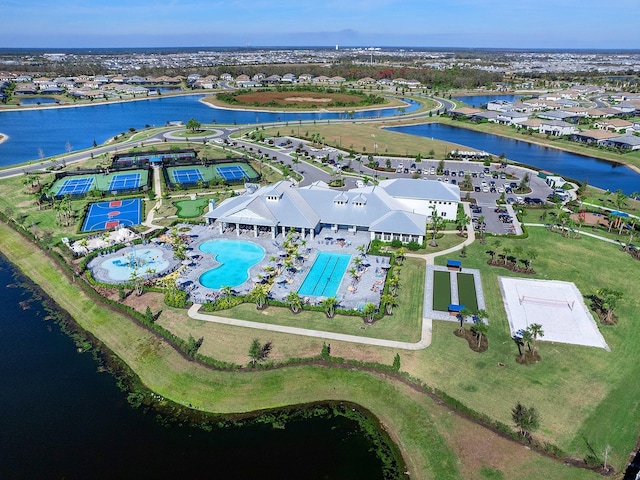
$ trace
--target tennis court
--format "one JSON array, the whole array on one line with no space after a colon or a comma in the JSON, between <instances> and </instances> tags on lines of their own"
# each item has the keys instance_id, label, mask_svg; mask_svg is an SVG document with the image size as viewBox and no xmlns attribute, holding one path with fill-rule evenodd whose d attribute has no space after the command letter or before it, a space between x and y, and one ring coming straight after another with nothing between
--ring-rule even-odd
<instances>
[{"instance_id":1,"label":"tennis court","mask_svg":"<svg viewBox=\"0 0 640 480\"><path fill-rule=\"evenodd\" d=\"M132 199L98 202L90 204L83 223L82 230L84 232L113 229L122 226L132 226L141 224L142 220L142 203L140 198Z\"/></svg>"},{"instance_id":2,"label":"tennis court","mask_svg":"<svg viewBox=\"0 0 640 480\"><path fill-rule=\"evenodd\" d=\"M107 173L102 172L78 174L68 174L56 180L50 190L53 196L58 197L63 197L68 194L78 196L87 194L91 190L96 190L104 192L131 191L140 191L148 182L149 174L146 169L129 170L125 173L115 171Z\"/></svg>"},{"instance_id":3,"label":"tennis court","mask_svg":"<svg viewBox=\"0 0 640 480\"><path fill-rule=\"evenodd\" d=\"M94 180L92 177L78 177L74 178L65 178L57 190L54 196L77 195L82 195L87 193L92 187Z\"/></svg>"},{"instance_id":4,"label":"tennis court","mask_svg":"<svg viewBox=\"0 0 640 480\"><path fill-rule=\"evenodd\" d=\"M197 181L204 181L204 177L201 172L199 168L191 168L187 169L174 169L172 173L175 184L194 184L199 182Z\"/></svg>"},{"instance_id":5,"label":"tennis court","mask_svg":"<svg viewBox=\"0 0 640 480\"><path fill-rule=\"evenodd\" d=\"M219 176L223 178L226 181L230 181L244 179L249 179L249 177L241 165L232 165L228 166L220 166L215 168Z\"/></svg>"},{"instance_id":6,"label":"tennis court","mask_svg":"<svg viewBox=\"0 0 640 480\"><path fill-rule=\"evenodd\" d=\"M114 191L134 189L140 187L140 181L141 177L140 173L128 173L126 174L117 174L112 177L109 186L109 191Z\"/></svg>"},{"instance_id":7,"label":"tennis court","mask_svg":"<svg viewBox=\"0 0 640 480\"><path fill-rule=\"evenodd\" d=\"M582 345L609 349L592 316L585 304L582 295L574 283L551 280L539 280L505 277L498 277L501 288L512 336L534 323L541 324L545 336L540 340Z\"/></svg>"}]
</instances>

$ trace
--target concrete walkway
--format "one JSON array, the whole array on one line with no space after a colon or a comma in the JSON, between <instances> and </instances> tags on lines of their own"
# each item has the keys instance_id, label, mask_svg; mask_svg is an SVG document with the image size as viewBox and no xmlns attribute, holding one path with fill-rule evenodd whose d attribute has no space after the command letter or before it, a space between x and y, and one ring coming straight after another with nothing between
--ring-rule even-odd
<instances>
[{"instance_id":1,"label":"concrete walkway","mask_svg":"<svg viewBox=\"0 0 640 480\"><path fill-rule=\"evenodd\" d=\"M308 329L255 322L237 319L221 317L209 314L198 313L201 304L195 304L188 310L188 315L194 319L247 328L252 328L262 330L320 338L329 340L340 341L407 350L419 350L425 348L431 344L432 325L431 320L423 321L421 337L420 341L413 343L388 340L358 336Z\"/></svg>"},{"instance_id":2,"label":"concrete walkway","mask_svg":"<svg viewBox=\"0 0 640 480\"><path fill-rule=\"evenodd\" d=\"M620 245L625 245L619 240L615 240L604 237L591 233L583 231L578 231L579 234L597 239L601 241L613 244ZM547 224L527 223L523 224L528 227L542 227L547 228ZM564 230L570 230L566 226ZM561 227L556 227L559 228Z\"/></svg>"}]
</instances>

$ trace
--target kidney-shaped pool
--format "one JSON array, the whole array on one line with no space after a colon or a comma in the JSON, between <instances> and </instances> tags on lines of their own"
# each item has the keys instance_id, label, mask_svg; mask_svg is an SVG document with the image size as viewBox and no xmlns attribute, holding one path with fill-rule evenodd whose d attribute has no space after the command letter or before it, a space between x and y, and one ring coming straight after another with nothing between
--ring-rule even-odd
<instances>
[{"instance_id":1,"label":"kidney-shaped pool","mask_svg":"<svg viewBox=\"0 0 640 480\"><path fill-rule=\"evenodd\" d=\"M250 268L264 258L265 252L262 247L252 242L235 240L220 239L207 241L201 244L199 248L203 253L214 254L216 261L221 264L213 269L206 271L200 276L199 281L204 287L215 289L219 289L225 286L235 287L240 285L249 279L249 272Z\"/></svg>"}]
</instances>

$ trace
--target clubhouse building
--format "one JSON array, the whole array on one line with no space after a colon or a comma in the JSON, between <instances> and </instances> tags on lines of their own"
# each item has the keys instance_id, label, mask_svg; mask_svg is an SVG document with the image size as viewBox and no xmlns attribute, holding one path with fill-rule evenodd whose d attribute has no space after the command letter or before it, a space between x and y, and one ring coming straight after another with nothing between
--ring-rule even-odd
<instances>
[{"instance_id":1,"label":"clubhouse building","mask_svg":"<svg viewBox=\"0 0 640 480\"><path fill-rule=\"evenodd\" d=\"M274 239L292 229L312 239L323 230L330 230L336 235L369 231L371 240L378 239L388 242L397 239L404 243L414 241L422 244L426 233L427 224L435 206L437 214L445 219L455 220L460 199L460 191L458 186L436 181L417 179L391 179L382 181L376 186L369 186L343 191L331 189L325 182L317 182L309 186L297 188L290 182L284 180L270 186L248 188L244 194L227 199L217 206L213 206L205 216L209 225L216 226L221 233L235 230L236 234L269 235Z\"/></svg>"}]
</instances>

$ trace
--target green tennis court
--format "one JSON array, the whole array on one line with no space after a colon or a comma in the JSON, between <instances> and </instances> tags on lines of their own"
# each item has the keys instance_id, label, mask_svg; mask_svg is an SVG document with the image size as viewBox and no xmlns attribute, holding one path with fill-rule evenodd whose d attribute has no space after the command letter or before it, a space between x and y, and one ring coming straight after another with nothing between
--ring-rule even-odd
<instances>
[{"instance_id":1,"label":"green tennis court","mask_svg":"<svg viewBox=\"0 0 640 480\"><path fill-rule=\"evenodd\" d=\"M435 270L433 273L433 308L434 310L447 312L449 305L451 302L451 295L450 272L446 271Z\"/></svg>"},{"instance_id":2,"label":"green tennis court","mask_svg":"<svg viewBox=\"0 0 640 480\"><path fill-rule=\"evenodd\" d=\"M231 162L227 163L217 163L205 166L203 165L194 165L170 167L166 168L166 177L169 183L174 185L178 184L183 185L195 185L200 181L206 183L219 180L226 182L231 181L244 181L253 182L259 180L259 175L249 164L241 162Z\"/></svg>"},{"instance_id":3,"label":"green tennis court","mask_svg":"<svg viewBox=\"0 0 640 480\"><path fill-rule=\"evenodd\" d=\"M61 197L67 194L74 195L84 195L92 190L96 190L104 192L116 191L127 192L137 190L147 184L148 180L148 170L144 169L137 169L124 172L118 172L70 175L65 176L55 181L50 190L51 194L57 197Z\"/></svg>"},{"instance_id":4,"label":"green tennis court","mask_svg":"<svg viewBox=\"0 0 640 480\"><path fill-rule=\"evenodd\" d=\"M472 274L457 273L457 279L459 304L464 306L473 312L477 312L478 308L474 277Z\"/></svg>"}]
</instances>

